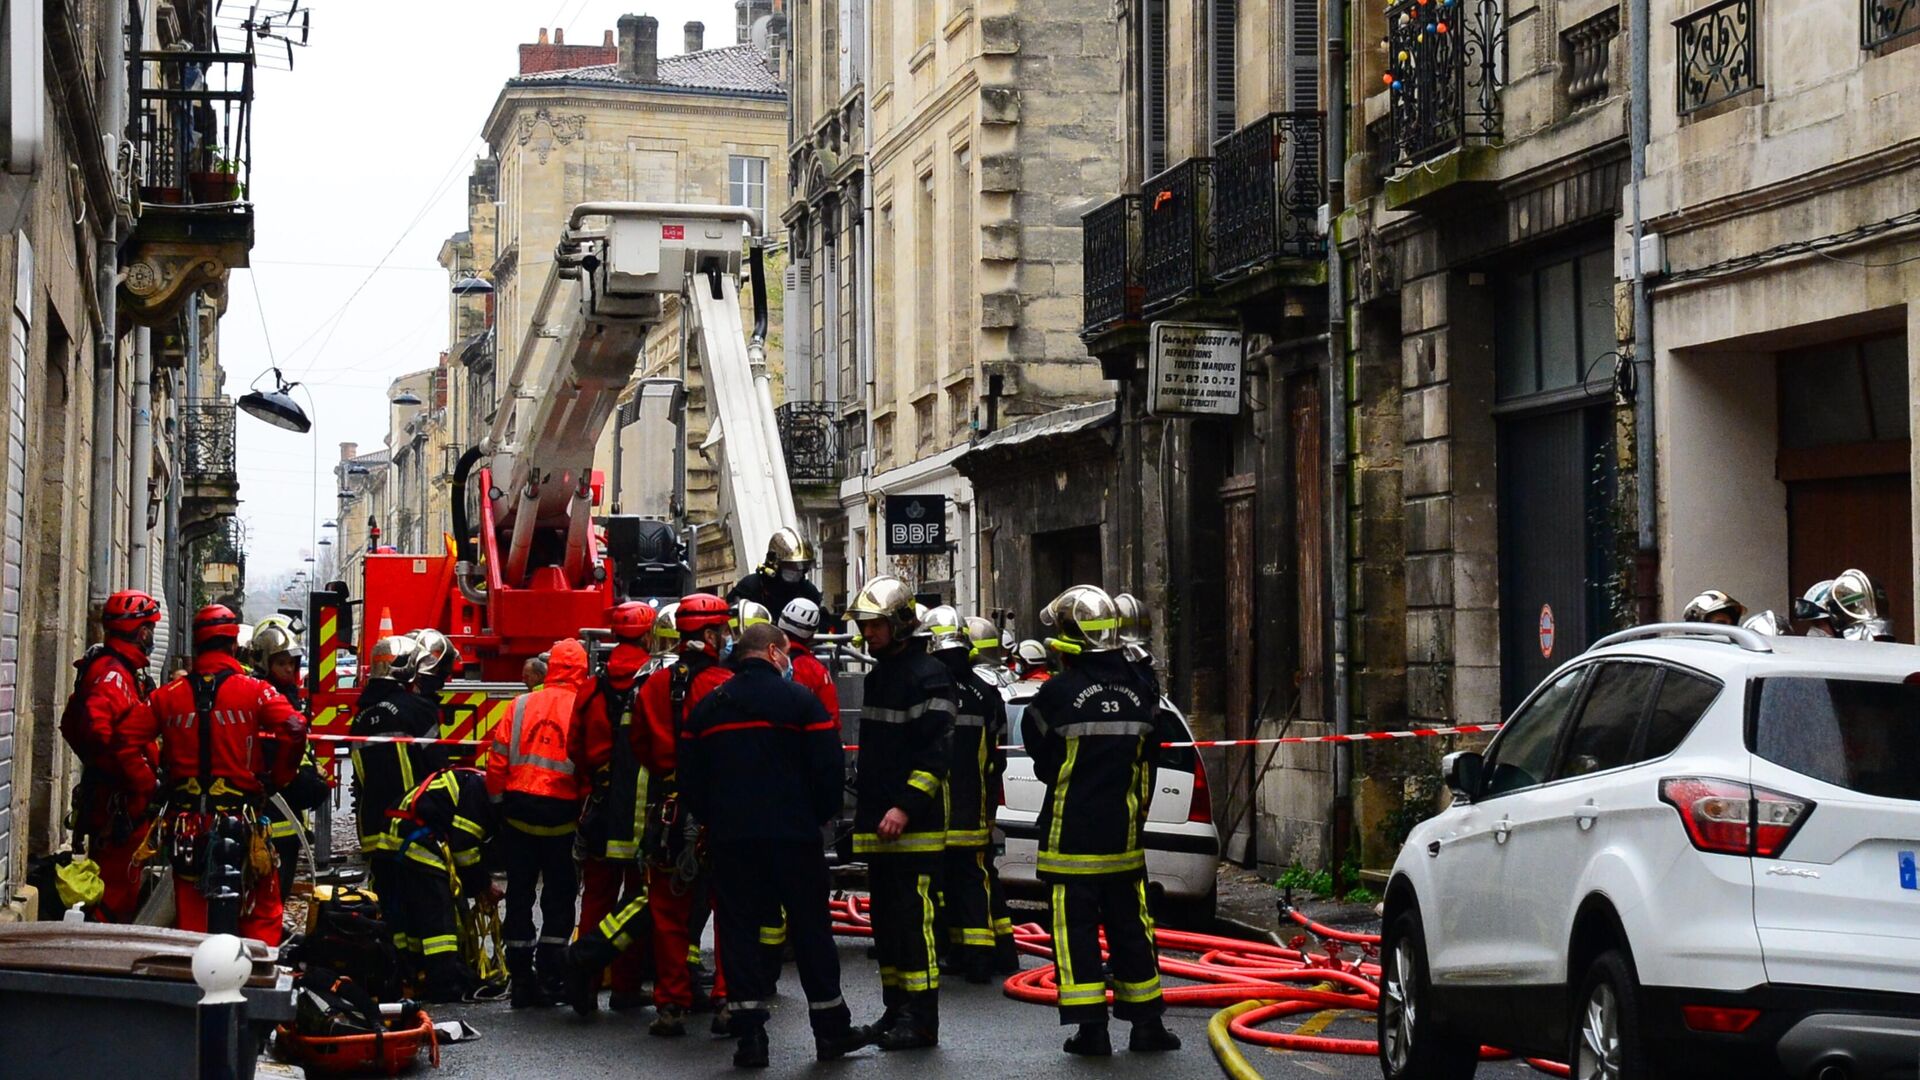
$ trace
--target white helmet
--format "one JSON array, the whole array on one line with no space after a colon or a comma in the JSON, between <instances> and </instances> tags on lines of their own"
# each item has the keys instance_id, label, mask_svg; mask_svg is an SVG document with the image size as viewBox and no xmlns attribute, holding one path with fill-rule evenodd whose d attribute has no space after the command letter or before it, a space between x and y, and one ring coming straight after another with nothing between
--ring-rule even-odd
<instances>
[{"instance_id":1,"label":"white helmet","mask_svg":"<svg viewBox=\"0 0 1920 1080\"><path fill-rule=\"evenodd\" d=\"M798 641L810 641L818 630L821 610L812 600L802 597L791 601L783 608L775 622L777 627Z\"/></svg>"}]
</instances>

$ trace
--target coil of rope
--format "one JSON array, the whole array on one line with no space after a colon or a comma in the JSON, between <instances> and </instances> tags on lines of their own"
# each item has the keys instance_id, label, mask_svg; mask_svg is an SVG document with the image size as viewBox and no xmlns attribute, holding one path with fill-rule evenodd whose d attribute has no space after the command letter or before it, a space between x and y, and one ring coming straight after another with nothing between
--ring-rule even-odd
<instances>
[{"instance_id":1,"label":"coil of rope","mask_svg":"<svg viewBox=\"0 0 1920 1080\"><path fill-rule=\"evenodd\" d=\"M1154 932L1162 977L1180 981L1163 985L1162 994L1169 1006L1203 1006L1222 1010L1209 1025L1215 1050L1230 1075L1257 1076L1231 1043L1235 1041L1298 1052L1374 1056L1379 1050L1375 1040L1264 1030L1262 1024L1297 1015L1346 1010L1372 1014L1379 1003L1379 936L1336 929L1317 924L1289 907L1284 913L1303 931L1285 946L1168 929ZM1003 989L1008 997L1031 1004L1052 1005L1058 1000L1050 933L1036 923L1013 925L1018 951L1050 961L1007 978ZM870 936L867 896L845 895L831 901L836 935ZM1525 1059L1535 1070L1558 1078L1570 1075L1566 1066L1538 1059ZM1482 1050L1482 1061L1511 1060L1510 1053L1489 1047Z\"/></svg>"}]
</instances>

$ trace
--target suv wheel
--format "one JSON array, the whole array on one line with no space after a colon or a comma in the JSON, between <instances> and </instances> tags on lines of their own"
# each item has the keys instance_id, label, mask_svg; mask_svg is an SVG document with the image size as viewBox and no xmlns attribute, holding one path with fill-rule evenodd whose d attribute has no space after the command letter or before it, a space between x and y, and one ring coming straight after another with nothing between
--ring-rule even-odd
<instances>
[{"instance_id":1,"label":"suv wheel","mask_svg":"<svg viewBox=\"0 0 1920 1080\"><path fill-rule=\"evenodd\" d=\"M1597 957L1589 967L1573 1002L1573 1021L1569 1026L1569 1057L1573 1080L1645 1080L1650 1075L1641 1034L1641 1004L1637 976L1630 959L1621 951L1609 951Z\"/></svg>"},{"instance_id":2,"label":"suv wheel","mask_svg":"<svg viewBox=\"0 0 1920 1080\"><path fill-rule=\"evenodd\" d=\"M1431 989L1422 924L1416 909L1401 913L1389 927L1382 949L1380 995L1377 1009L1379 1058L1385 1080L1467 1080L1475 1075L1478 1064L1478 1043L1463 1042L1440 1030L1433 1016Z\"/></svg>"}]
</instances>

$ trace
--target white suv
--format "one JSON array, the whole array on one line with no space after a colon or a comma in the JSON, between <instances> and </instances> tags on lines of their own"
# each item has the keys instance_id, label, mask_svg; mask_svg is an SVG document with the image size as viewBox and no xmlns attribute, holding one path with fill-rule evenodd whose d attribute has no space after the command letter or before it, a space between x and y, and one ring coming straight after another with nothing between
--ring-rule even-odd
<instances>
[{"instance_id":1,"label":"white suv","mask_svg":"<svg viewBox=\"0 0 1920 1080\"><path fill-rule=\"evenodd\" d=\"M1920 1045L1920 647L1758 635L1736 628L1672 623L1617 633L1557 671L1520 707L1484 754L1454 753L1444 763L1453 805L1414 829L1395 865L1386 896L1379 1025L1381 1066L1389 1080L1472 1077L1482 1043L1572 1062L1575 1078L1740 1076L1852 1080L1916 1077Z\"/></svg>"}]
</instances>

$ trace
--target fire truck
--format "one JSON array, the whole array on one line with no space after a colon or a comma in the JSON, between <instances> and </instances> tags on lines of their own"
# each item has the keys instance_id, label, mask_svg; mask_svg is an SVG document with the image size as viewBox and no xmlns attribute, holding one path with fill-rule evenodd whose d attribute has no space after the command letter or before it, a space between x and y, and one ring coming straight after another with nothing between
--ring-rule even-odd
<instances>
[{"instance_id":1,"label":"fire truck","mask_svg":"<svg viewBox=\"0 0 1920 1080\"><path fill-rule=\"evenodd\" d=\"M649 333L665 318L668 297L677 297L705 382L710 434L703 448L721 477L721 508L739 566L751 566L776 528L799 525L781 448L765 356L769 301L756 212L733 206L588 201L573 208L517 349L491 428L461 455L451 478L455 532L444 552L368 552L359 602L338 590L311 594L308 627L314 733L345 735L359 690L342 678L380 637L427 627L440 628L460 647L464 671L442 692L442 739L484 741L520 692L522 664L559 640L606 627L611 607L630 599L678 598L692 583L679 534L671 522L600 514L605 480L593 467L595 449L633 378ZM743 275L752 291L753 325L743 325L739 290Z\"/></svg>"}]
</instances>

